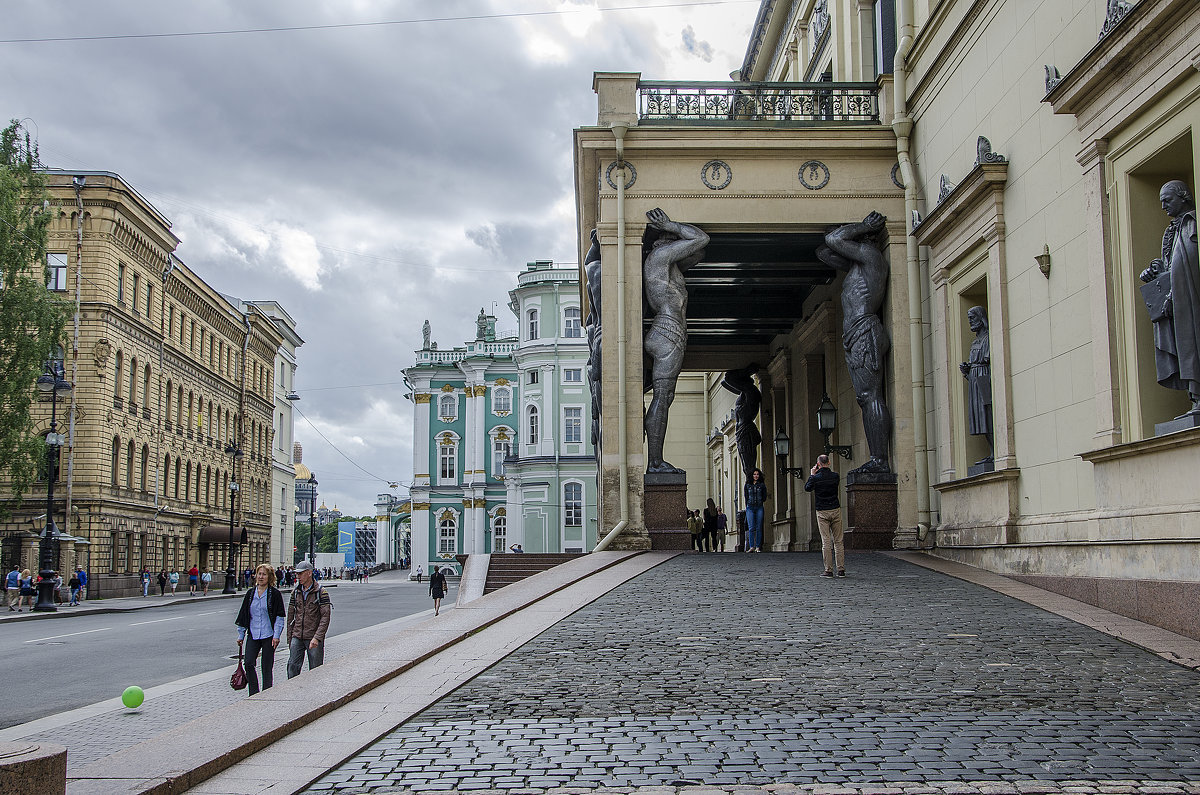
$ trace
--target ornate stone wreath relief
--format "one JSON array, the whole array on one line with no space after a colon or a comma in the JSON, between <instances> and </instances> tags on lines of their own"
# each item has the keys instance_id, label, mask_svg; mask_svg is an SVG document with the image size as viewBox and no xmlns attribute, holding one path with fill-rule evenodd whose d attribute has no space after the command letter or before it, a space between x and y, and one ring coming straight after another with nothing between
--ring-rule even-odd
<instances>
[{"instance_id":1,"label":"ornate stone wreath relief","mask_svg":"<svg viewBox=\"0 0 1200 795\"><path fill-rule=\"evenodd\" d=\"M828 184L830 177L830 172L827 166L820 161L811 160L804 163L799 169L798 176L801 183L807 190L820 190Z\"/></svg>"},{"instance_id":2,"label":"ornate stone wreath relief","mask_svg":"<svg viewBox=\"0 0 1200 795\"><path fill-rule=\"evenodd\" d=\"M624 164L629 173L629 177L624 187L627 191L635 184L637 177L636 167L630 162L625 160ZM605 179L607 183L613 190L617 190L617 186L611 174L619 167L617 161L613 161L606 170L605 175Z\"/></svg>"},{"instance_id":3,"label":"ornate stone wreath relief","mask_svg":"<svg viewBox=\"0 0 1200 795\"><path fill-rule=\"evenodd\" d=\"M730 185L732 178L732 170L728 164L720 160L710 160L702 166L701 177L703 184L713 190L722 190Z\"/></svg>"}]
</instances>

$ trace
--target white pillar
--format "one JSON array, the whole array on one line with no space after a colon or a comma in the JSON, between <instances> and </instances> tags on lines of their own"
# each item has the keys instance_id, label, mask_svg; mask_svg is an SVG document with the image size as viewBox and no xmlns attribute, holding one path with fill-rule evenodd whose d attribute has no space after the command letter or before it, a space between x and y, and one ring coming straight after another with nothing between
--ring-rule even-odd
<instances>
[{"instance_id":1,"label":"white pillar","mask_svg":"<svg viewBox=\"0 0 1200 795\"><path fill-rule=\"evenodd\" d=\"M488 452L488 440L486 434L486 387L483 383L474 387L475 399L475 408L473 438L472 442L475 449L475 474L471 481L486 485L486 464Z\"/></svg>"},{"instance_id":2,"label":"white pillar","mask_svg":"<svg viewBox=\"0 0 1200 795\"><path fill-rule=\"evenodd\" d=\"M542 365L544 419L539 448L540 454L546 456L553 456L556 449L555 441L559 418L557 414L556 399L556 377L557 369L556 365Z\"/></svg>"},{"instance_id":3,"label":"white pillar","mask_svg":"<svg viewBox=\"0 0 1200 795\"><path fill-rule=\"evenodd\" d=\"M520 544L524 550L526 546L524 518L523 493L519 479L510 475L507 480L506 508L508 545Z\"/></svg>"}]
</instances>

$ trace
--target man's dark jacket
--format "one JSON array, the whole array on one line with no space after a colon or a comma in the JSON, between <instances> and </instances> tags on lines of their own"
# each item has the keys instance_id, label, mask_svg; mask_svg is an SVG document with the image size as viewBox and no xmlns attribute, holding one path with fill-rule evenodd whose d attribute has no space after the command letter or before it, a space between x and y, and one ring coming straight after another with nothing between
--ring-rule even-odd
<instances>
[{"instance_id":1,"label":"man's dark jacket","mask_svg":"<svg viewBox=\"0 0 1200 795\"><path fill-rule=\"evenodd\" d=\"M809 477L805 483L804 488L806 492L815 492L815 510L828 510L840 508L838 489L840 478L839 474L831 469L823 467Z\"/></svg>"}]
</instances>

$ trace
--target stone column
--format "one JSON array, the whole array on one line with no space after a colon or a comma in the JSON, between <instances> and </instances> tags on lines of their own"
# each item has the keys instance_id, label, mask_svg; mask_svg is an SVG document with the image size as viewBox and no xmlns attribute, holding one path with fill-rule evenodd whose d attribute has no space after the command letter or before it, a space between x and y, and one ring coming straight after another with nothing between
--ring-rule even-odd
<instances>
[{"instance_id":1,"label":"stone column","mask_svg":"<svg viewBox=\"0 0 1200 795\"><path fill-rule=\"evenodd\" d=\"M554 456L556 448L556 431L559 421L556 398L557 388L557 365L542 365L541 370L541 377L543 384L543 405L544 417L539 444L540 454L546 456Z\"/></svg>"},{"instance_id":2,"label":"stone column","mask_svg":"<svg viewBox=\"0 0 1200 795\"><path fill-rule=\"evenodd\" d=\"M474 497L473 506L474 519L475 523L473 552L480 555L486 551L486 531L488 527L488 518L486 512L486 500L482 495L482 489L480 489L480 496Z\"/></svg>"},{"instance_id":3,"label":"stone column","mask_svg":"<svg viewBox=\"0 0 1200 795\"><path fill-rule=\"evenodd\" d=\"M874 23L874 0L857 0L857 23L859 35L854 39L859 49L858 65L860 72L858 81L869 82L875 80L874 45L875 38ZM885 70L890 72L890 64Z\"/></svg>"},{"instance_id":4,"label":"stone column","mask_svg":"<svg viewBox=\"0 0 1200 795\"><path fill-rule=\"evenodd\" d=\"M523 493L519 480L510 475L506 479L506 509L508 540L508 545L519 544L526 550Z\"/></svg>"},{"instance_id":5,"label":"stone column","mask_svg":"<svg viewBox=\"0 0 1200 795\"><path fill-rule=\"evenodd\" d=\"M474 474L470 480L474 483L486 484L488 448L488 438L486 432L486 399L487 387L482 383L473 387L475 408L472 445L475 459Z\"/></svg>"},{"instance_id":6,"label":"stone column","mask_svg":"<svg viewBox=\"0 0 1200 795\"><path fill-rule=\"evenodd\" d=\"M430 413L432 409L431 393L416 392L414 396L414 438L413 442L414 458L414 485L430 486L430 475L435 465L430 461ZM427 469L426 473L421 473L419 469Z\"/></svg>"}]
</instances>

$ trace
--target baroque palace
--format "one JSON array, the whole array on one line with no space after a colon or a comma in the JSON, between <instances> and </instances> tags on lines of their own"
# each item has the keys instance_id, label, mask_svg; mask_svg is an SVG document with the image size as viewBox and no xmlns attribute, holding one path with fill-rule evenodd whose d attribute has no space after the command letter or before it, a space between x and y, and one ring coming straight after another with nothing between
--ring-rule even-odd
<instances>
[{"instance_id":1,"label":"baroque palace","mask_svg":"<svg viewBox=\"0 0 1200 795\"><path fill-rule=\"evenodd\" d=\"M198 567L219 573L229 561L231 534L241 568L272 560L272 545L290 545L291 500L286 501L288 538L272 538L275 433L277 358L286 339L289 363L299 338L276 322L287 315L275 305L232 304L172 254L179 242L168 220L115 173L50 173L49 189L60 207L49 240L50 287L76 303L76 317L66 328L64 375L75 387L57 406L58 430L64 434L53 509L60 533L59 570L81 565L90 571L90 596L128 595L140 591L138 571ZM37 570L39 532L45 520L44 478L0 529L4 565ZM49 430L51 410L48 397L34 407L36 425L43 434Z\"/></svg>"},{"instance_id":2,"label":"baroque palace","mask_svg":"<svg viewBox=\"0 0 1200 795\"><path fill-rule=\"evenodd\" d=\"M916 549L987 568L1195 637L1194 605L1200 604L1200 507L1195 486L1200 424L1184 389L1163 387L1165 352L1177 342L1183 360L1182 319L1171 327L1143 284L1165 268L1197 284L1194 199L1200 150L1200 4L1187 0L761 0L743 63L727 83L658 82L636 73L596 73L597 118L575 130L578 237L585 307L600 366L600 534L616 546L644 548L661 540L660 494L682 486L682 477L651 474L643 424L645 377L647 355L662 356L663 325L643 316L643 268L664 231L653 210L703 233L704 257L688 267L684 361L666 436L665 458L686 470L687 506L714 495L734 518L745 470L757 463L767 480L766 551L819 549L813 508L801 485L816 455L838 447L848 543ZM749 391L742 434L722 372L742 384L749 372L762 409ZM1175 288L1176 317L1200 300ZM882 283L863 286L867 268L881 272Z\"/></svg>"}]
</instances>

